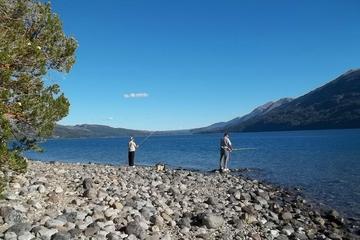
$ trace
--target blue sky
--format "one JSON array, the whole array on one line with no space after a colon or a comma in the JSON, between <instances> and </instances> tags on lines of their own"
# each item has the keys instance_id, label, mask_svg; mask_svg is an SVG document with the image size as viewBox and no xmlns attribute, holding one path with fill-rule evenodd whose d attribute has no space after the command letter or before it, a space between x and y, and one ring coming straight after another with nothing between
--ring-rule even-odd
<instances>
[{"instance_id":1,"label":"blue sky","mask_svg":"<svg viewBox=\"0 0 360 240\"><path fill-rule=\"evenodd\" d=\"M276 1L257 0L239 1L184 0L180 1L115 0L93 1L78 0L74 1L52 0L53 9L63 21L65 32L78 40L77 61L70 73L65 75L49 74L51 82L58 83L71 103L70 114L59 123L69 125L86 123L97 124L136 129L158 130L200 127L246 114L258 105L284 97L297 97L333 79L347 70L360 67L360 2L356 0Z\"/></svg>"}]
</instances>

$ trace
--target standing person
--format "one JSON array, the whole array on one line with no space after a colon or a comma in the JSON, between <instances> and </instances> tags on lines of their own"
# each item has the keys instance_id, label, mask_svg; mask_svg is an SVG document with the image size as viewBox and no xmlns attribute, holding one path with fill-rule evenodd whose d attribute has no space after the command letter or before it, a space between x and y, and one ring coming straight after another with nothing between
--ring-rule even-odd
<instances>
[{"instance_id":1,"label":"standing person","mask_svg":"<svg viewBox=\"0 0 360 240\"><path fill-rule=\"evenodd\" d=\"M228 163L230 155L230 153L232 150L232 146L228 133L225 133L223 137L220 141L220 171L223 172L227 172L229 171L228 167Z\"/></svg>"},{"instance_id":2,"label":"standing person","mask_svg":"<svg viewBox=\"0 0 360 240\"><path fill-rule=\"evenodd\" d=\"M136 148L138 148L138 146L135 142L134 138L132 137L130 137L130 140L128 144L128 156L129 166L133 166L134 168L134 164L135 154Z\"/></svg>"}]
</instances>

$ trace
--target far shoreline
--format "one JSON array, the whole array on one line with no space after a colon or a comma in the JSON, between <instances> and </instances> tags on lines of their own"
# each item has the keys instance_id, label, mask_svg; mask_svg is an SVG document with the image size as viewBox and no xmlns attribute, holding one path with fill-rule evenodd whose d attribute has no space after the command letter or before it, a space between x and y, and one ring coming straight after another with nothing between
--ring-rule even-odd
<instances>
[{"instance_id":1,"label":"far shoreline","mask_svg":"<svg viewBox=\"0 0 360 240\"><path fill-rule=\"evenodd\" d=\"M228 134L260 134L283 133L290 132L292 133L297 132L301 133L302 132L311 132L342 131L351 131L353 130L360 131L360 128L320 128L318 129L307 129L279 130L257 131L229 131ZM127 138L133 136L140 138L147 137L150 133L144 134L138 134L127 134L116 136L93 136L87 137L89 136L79 137L63 137L55 136L47 138L44 140L64 140L69 139L73 140L80 139L80 140L85 139L106 139ZM224 131L220 131L218 132L208 132L194 133L188 132L190 133L170 134L164 133L153 134L152 137L172 137L181 136L214 135L220 135L224 133ZM174 131L188 131L186 130L169 130L169 132ZM144 131L142 130L133 130L136 131ZM162 132L160 131L153 131L156 132Z\"/></svg>"}]
</instances>

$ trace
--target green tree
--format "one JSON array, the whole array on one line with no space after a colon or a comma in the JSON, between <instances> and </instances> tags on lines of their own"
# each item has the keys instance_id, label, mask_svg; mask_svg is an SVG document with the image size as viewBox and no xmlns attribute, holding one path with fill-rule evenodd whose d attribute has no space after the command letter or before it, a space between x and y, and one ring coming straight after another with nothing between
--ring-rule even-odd
<instances>
[{"instance_id":1,"label":"green tree","mask_svg":"<svg viewBox=\"0 0 360 240\"><path fill-rule=\"evenodd\" d=\"M0 169L3 176L6 170L22 171L26 170L26 162L22 156L22 152L29 149L38 150L37 143L39 139L51 135L56 122L68 114L69 103L57 84L51 84L44 80L49 71L68 72L71 68L75 61L75 51L77 47L77 43L75 39L65 35L62 28L62 24L58 16L52 12L50 4L32 0L0 0L0 131Z\"/></svg>"}]
</instances>

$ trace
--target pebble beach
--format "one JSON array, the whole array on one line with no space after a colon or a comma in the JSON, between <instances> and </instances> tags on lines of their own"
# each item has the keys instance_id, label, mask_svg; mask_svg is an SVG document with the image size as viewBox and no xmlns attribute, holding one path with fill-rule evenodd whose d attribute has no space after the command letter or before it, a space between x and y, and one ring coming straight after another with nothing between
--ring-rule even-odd
<instances>
[{"instance_id":1,"label":"pebble beach","mask_svg":"<svg viewBox=\"0 0 360 240\"><path fill-rule=\"evenodd\" d=\"M50 163L30 161L26 174L10 176L9 188L0 202L0 239L11 240L41 240L100 239L108 240L126 239L130 240L143 239L149 240L192 239L277 239L281 240L294 239L360 239L358 227L341 216L337 211L316 208L304 198L290 191L254 180L249 179L233 174L208 173L192 171L140 166L134 167L87 164L73 164L54 162Z\"/></svg>"}]
</instances>

